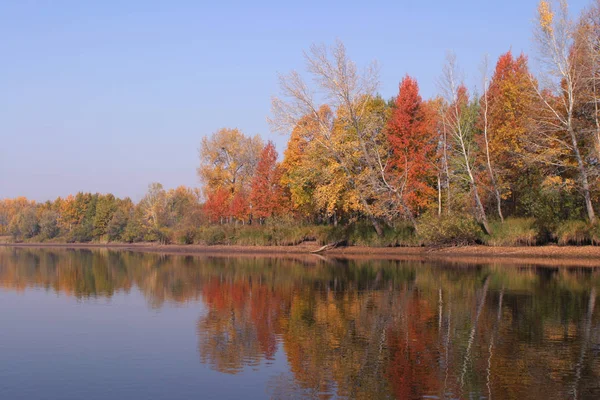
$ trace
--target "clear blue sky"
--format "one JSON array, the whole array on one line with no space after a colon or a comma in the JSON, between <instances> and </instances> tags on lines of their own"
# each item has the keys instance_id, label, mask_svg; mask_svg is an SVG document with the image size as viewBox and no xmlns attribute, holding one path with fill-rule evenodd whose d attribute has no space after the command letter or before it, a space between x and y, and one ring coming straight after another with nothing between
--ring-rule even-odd
<instances>
[{"instance_id":1,"label":"clear blue sky","mask_svg":"<svg viewBox=\"0 0 600 400\"><path fill-rule=\"evenodd\" d=\"M258 134L275 141L281 153L288 138L270 133L265 117L269 116L271 95L277 94L277 73L304 68L302 51L314 43L332 44L338 37L346 44L350 56L361 66L374 59L381 63L381 94L388 99L396 93L399 81L407 73L417 78L425 97L433 96L447 50L454 50L470 85L477 83L482 56L489 53L491 65L506 50L529 53L533 62L532 29L537 0L480 1L404 0L370 2L332 1L261 1L245 2L159 1L3 0L0 6L0 198L23 195L36 200L52 199L80 191L101 192L141 199L149 183L157 180L168 188L180 185L197 186L197 151L201 138L223 127L238 127L248 134ZM589 2L571 0L571 10L576 15Z\"/></svg>"}]
</instances>

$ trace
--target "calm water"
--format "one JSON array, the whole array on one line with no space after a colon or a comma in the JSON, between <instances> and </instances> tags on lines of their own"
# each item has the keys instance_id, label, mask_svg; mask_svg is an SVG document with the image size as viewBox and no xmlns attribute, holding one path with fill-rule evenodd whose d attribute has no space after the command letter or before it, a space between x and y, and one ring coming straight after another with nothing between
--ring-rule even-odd
<instances>
[{"instance_id":1,"label":"calm water","mask_svg":"<svg viewBox=\"0 0 600 400\"><path fill-rule=\"evenodd\" d=\"M106 251L0 249L0 399L172 399L351 398L374 399L397 398L486 398L505 399L600 398L600 305L596 305L600 286L600 270L572 268L566 269L494 265L434 264L423 262L325 260L316 256L296 259L247 257L232 258L191 257Z\"/></svg>"}]
</instances>

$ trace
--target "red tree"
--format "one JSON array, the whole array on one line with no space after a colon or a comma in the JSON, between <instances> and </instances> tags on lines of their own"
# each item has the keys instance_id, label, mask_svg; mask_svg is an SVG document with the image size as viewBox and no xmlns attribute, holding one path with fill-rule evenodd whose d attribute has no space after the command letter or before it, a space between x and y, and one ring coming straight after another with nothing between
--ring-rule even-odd
<instances>
[{"instance_id":1,"label":"red tree","mask_svg":"<svg viewBox=\"0 0 600 400\"><path fill-rule=\"evenodd\" d=\"M212 222L222 222L223 219L229 217L230 205L230 191L222 188L218 188L213 192L209 192L207 195L207 199L204 205L204 209L207 215Z\"/></svg>"},{"instance_id":2,"label":"red tree","mask_svg":"<svg viewBox=\"0 0 600 400\"><path fill-rule=\"evenodd\" d=\"M250 206L248 198L248 193L244 190L239 190L234 196L231 201L230 208L230 214L235 218L240 221L244 221L248 219L250 214Z\"/></svg>"},{"instance_id":3,"label":"red tree","mask_svg":"<svg viewBox=\"0 0 600 400\"><path fill-rule=\"evenodd\" d=\"M433 163L436 149L434 125L434 112L420 97L417 81L406 75L400 84L399 91L391 116L387 124L388 139L393 151L393 161L389 172L392 178L396 180L404 189L403 193L405 201L413 212L426 205L434 194L434 190L429 183L434 174Z\"/></svg>"},{"instance_id":4,"label":"red tree","mask_svg":"<svg viewBox=\"0 0 600 400\"><path fill-rule=\"evenodd\" d=\"M281 171L277 162L278 155L273 143L269 141L262 151L251 186L250 201L252 205L252 212L255 217L260 218L264 218L269 217L281 212L283 200L283 190L280 183L281 177Z\"/></svg>"}]
</instances>

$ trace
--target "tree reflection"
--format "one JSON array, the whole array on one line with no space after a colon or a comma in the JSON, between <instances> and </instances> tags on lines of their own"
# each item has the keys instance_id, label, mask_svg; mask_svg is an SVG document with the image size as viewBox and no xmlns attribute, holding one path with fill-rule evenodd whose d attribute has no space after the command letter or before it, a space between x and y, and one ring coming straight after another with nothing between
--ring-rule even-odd
<instances>
[{"instance_id":1,"label":"tree reflection","mask_svg":"<svg viewBox=\"0 0 600 400\"><path fill-rule=\"evenodd\" d=\"M427 396L442 398L484 397L493 398L593 398L598 396L600 335L597 299L600 271L588 269L551 269L528 266L430 264L422 262L329 260L316 258L189 257L107 251L65 251L0 249L0 289L23 291L32 286L79 298L108 297L135 289L143 293L151 307L160 307L166 302L202 301L206 308L197 321L199 359L219 372L235 374L247 367L263 368L280 354L285 357L290 371L272 378L269 389L275 397L421 398Z\"/></svg>"}]
</instances>

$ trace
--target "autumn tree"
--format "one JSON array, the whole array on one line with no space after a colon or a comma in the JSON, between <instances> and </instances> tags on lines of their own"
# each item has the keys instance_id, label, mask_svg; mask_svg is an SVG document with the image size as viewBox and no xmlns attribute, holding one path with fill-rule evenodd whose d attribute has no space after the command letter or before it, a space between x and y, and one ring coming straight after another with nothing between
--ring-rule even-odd
<instances>
[{"instance_id":1,"label":"autumn tree","mask_svg":"<svg viewBox=\"0 0 600 400\"><path fill-rule=\"evenodd\" d=\"M107 228L117 208L117 205L115 195L110 194L99 196L93 220L94 230L94 235L98 237L105 235L107 232Z\"/></svg>"},{"instance_id":2,"label":"autumn tree","mask_svg":"<svg viewBox=\"0 0 600 400\"><path fill-rule=\"evenodd\" d=\"M252 214L261 220L272 216L278 213L282 210L283 194L283 190L280 183L281 177L281 170L277 162L278 155L273 142L269 141L262 151L259 159L254 177L251 184L250 201L252 208Z\"/></svg>"},{"instance_id":3,"label":"autumn tree","mask_svg":"<svg viewBox=\"0 0 600 400\"><path fill-rule=\"evenodd\" d=\"M386 161L381 158L386 155L381 146L385 139L383 128L385 121L367 105L373 102L378 85L378 74L376 65L372 64L362 73L358 72L356 65L348 58L343 44L339 41L331 51L324 46L312 46L310 52L306 53L307 69L317 87L310 87L296 71L279 78L283 98L274 98L272 107L273 115L270 121L274 130L287 133L297 126L300 121L307 116L313 117L318 128L313 137L339 168L347 183L361 207L361 211L370 221L379 236L384 232L378 219L378 210L373 206L374 200L383 192L398 198L399 188L390 187L384 179ZM316 92L320 92L327 101L331 114L320 114Z\"/></svg>"},{"instance_id":4,"label":"autumn tree","mask_svg":"<svg viewBox=\"0 0 600 400\"><path fill-rule=\"evenodd\" d=\"M188 225L192 225L199 224L200 220L200 206L201 194L200 190L183 186L179 186L166 192L166 222L168 226L175 226L183 224Z\"/></svg>"},{"instance_id":5,"label":"autumn tree","mask_svg":"<svg viewBox=\"0 0 600 400\"><path fill-rule=\"evenodd\" d=\"M34 206L28 206L19 211L12 219L10 224L9 229L13 237L28 239L33 237L38 234L40 228L39 224L39 220Z\"/></svg>"},{"instance_id":6,"label":"autumn tree","mask_svg":"<svg viewBox=\"0 0 600 400\"><path fill-rule=\"evenodd\" d=\"M200 178L207 192L213 192L221 188L226 189L232 194L241 189L248 189L263 145L262 139L258 136L250 137L246 136L238 129L223 128L210 136L203 138L199 152L200 166L197 171Z\"/></svg>"},{"instance_id":7,"label":"autumn tree","mask_svg":"<svg viewBox=\"0 0 600 400\"><path fill-rule=\"evenodd\" d=\"M156 182L149 185L147 193L140 202L140 206L144 214L146 219L151 226L158 229L164 221L166 214L166 209L167 203L166 192L161 184Z\"/></svg>"},{"instance_id":8,"label":"autumn tree","mask_svg":"<svg viewBox=\"0 0 600 400\"><path fill-rule=\"evenodd\" d=\"M231 200L229 214L237 221L241 221L244 225L248 221L250 221L251 213L249 195L245 190L240 190L235 194Z\"/></svg>"},{"instance_id":9,"label":"autumn tree","mask_svg":"<svg viewBox=\"0 0 600 400\"><path fill-rule=\"evenodd\" d=\"M399 93L395 100L395 106L387 123L386 129L393 154L388 170L387 179L393 182L395 187L402 187L402 194L410 211L410 217L414 218L415 211L421 210L429 204L434 192L431 183L435 176L434 165L436 147L433 111L422 100L417 82L407 75L401 82L399 88Z\"/></svg>"},{"instance_id":10,"label":"autumn tree","mask_svg":"<svg viewBox=\"0 0 600 400\"><path fill-rule=\"evenodd\" d=\"M318 152L323 146L317 146L313 136L319 129L317 120L310 114L300 119L291 132L281 165L282 173L281 184L289 193L292 210L303 216L310 216L319 212L314 193L317 185L321 180L318 176L322 170L320 166ZM317 112L326 114L331 112L328 107L324 106Z\"/></svg>"},{"instance_id":11,"label":"autumn tree","mask_svg":"<svg viewBox=\"0 0 600 400\"><path fill-rule=\"evenodd\" d=\"M0 234L4 234L9 233L9 227L11 222L13 218L23 210L27 208L35 205L35 202L31 201L26 198L21 196L13 199L4 199L0 200Z\"/></svg>"},{"instance_id":12,"label":"autumn tree","mask_svg":"<svg viewBox=\"0 0 600 400\"><path fill-rule=\"evenodd\" d=\"M538 160L545 163L559 164L563 167L577 171L577 177L587 213L588 220L593 224L596 220L595 211L592 203L589 164L586 158L585 133L577 124L577 105L580 101L580 88L583 83L582 70L577 63L577 49L574 48L576 31L573 21L569 18L567 0L560 0L558 10L554 10L549 1L541 0L538 7L538 22L535 33L543 69L541 77L542 89L534 85L539 97L541 106L536 114L539 127L537 139L529 144Z\"/></svg>"},{"instance_id":13,"label":"autumn tree","mask_svg":"<svg viewBox=\"0 0 600 400\"><path fill-rule=\"evenodd\" d=\"M594 0L592 4L582 15L575 29L572 57L581 75L582 84L578 87L579 109L579 117L584 123L583 128L586 132L586 139L594 150L595 159L600 160L600 45L600 0ZM596 164L596 176L600 173Z\"/></svg>"},{"instance_id":14,"label":"autumn tree","mask_svg":"<svg viewBox=\"0 0 600 400\"><path fill-rule=\"evenodd\" d=\"M522 54L516 58L509 51L499 57L493 73L486 86L481 100L480 117L483 127L483 136L485 143L481 146L485 151L487 167L500 218L503 219L502 204L503 200L524 190L523 172L528 168L526 145L528 133L532 129L531 118L536 100L536 93L532 86L528 66L527 57Z\"/></svg>"},{"instance_id":15,"label":"autumn tree","mask_svg":"<svg viewBox=\"0 0 600 400\"><path fill-rule=\"evenodd\" d=\"M231 195L230 191L224 188L217 188L217 189L208 193L204 205L204 211L212 222L218 222L223 223L230 215L230 207Z\"/></svg>"},{"instance_id":16,"label":"autumn tree","mask_svg":"<svg viewBox=\"0 0 600 400\"><path fill-rule=\"evenodd\" d=\"M39 232L44 238L51 239L55 237L59 234L60 230L59 231L58 221L60 217L58 213L53 210L49 209L43 211L40 216L39 221Z\"/></svg>"}]
</instances>

